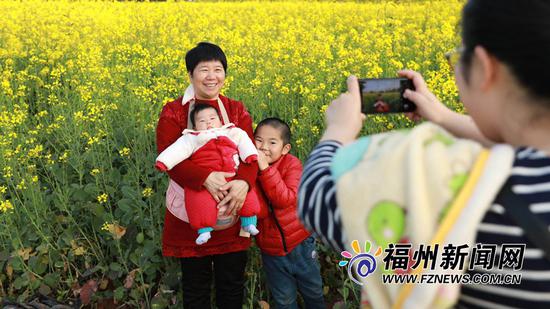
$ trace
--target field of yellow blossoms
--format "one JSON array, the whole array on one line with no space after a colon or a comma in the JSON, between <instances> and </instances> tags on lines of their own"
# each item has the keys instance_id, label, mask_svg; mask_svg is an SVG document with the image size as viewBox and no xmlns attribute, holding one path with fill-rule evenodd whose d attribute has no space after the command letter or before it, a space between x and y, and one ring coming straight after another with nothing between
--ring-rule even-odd
<instances>
[{"instance_id":1,"label":"field of yellow blossoms","mask_svg":"<svg viewBox=\"0 0 550 309\"><path fill-rule=\"evenodd\" d=\"M0 299L23 302L40 293L64 302L114 303L120 306L166 308L181 303L178 281L179 263L161 257L160 242L167 177L154 170L156 120L164 103L181 95L188 83L184 59L185 52L202 40L219 44L227 52L229 65L224 95L244 101L256 122L267 116L279 116L292 124L294 153L304 160L323 130L323 113L328 103L344 89L345 78L352 73L360 77L394 77L397 69L410 68L421 71L436 94L451 107L460 111L456 88L443 54L460 44L457 32L462 1L381 1L361 3L293 2L151 3L0 1L0 176ZM358 302L358 291L337 265L338 256L322 247L321 258L327 301L352 306ZM252 248L247 271L246 306L252 308L270 300L260 266L258 249ZM364 133L379 132L413 125L401 115L368 117Z\"/></svg>"}]
</instances>

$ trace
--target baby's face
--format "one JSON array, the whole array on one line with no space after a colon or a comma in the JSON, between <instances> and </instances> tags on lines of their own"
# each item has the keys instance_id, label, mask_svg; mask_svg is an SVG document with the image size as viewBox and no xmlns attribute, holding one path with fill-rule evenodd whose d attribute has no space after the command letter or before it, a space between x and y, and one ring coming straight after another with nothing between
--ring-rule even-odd
<instances>
[{"instance_id":1,"label":"baby's face","mask_svg":"<svg viewBox=\"0 0 550 309\"><path fill-rule=\"evenodd\" d=\"M205 130L215 128L221 128L222 124L219 118L218 114L214 108L208 108L198 112L195 116L195 130Z\"/></svg>"}]
</instances>

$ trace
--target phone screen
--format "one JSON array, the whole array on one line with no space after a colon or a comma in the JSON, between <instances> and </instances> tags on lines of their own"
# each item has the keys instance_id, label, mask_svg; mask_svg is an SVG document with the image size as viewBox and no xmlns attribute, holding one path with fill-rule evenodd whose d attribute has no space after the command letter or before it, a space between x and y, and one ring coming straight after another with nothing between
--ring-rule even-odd
<instances>
[{"instance_id":1,"label":"phone screen","mask_svg":"<svg viewBox=\"0 0 550 309\"><path fill-rule=\"evenodd\" d=\"M417 108L414 103L404 98L403 95L405 89L414 89L412 81L405 78L385 78L381 79L360 79L359 83L362 99L362 112L366 114L385 113L396 113L411 112Z\"/></svg>"}]
</instances>

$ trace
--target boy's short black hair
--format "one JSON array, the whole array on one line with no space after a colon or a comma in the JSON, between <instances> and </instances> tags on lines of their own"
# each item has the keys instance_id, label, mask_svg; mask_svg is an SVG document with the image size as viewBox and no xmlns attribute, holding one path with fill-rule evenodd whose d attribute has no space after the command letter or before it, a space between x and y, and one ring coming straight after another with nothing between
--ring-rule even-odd
<instances>
[{"instance_id":1,"label":"boy's short black hair","mask_svg":"<svg viewBox=\"0 0 550 309\"><path fill-rule=\"evenodd\" d=\"M199 42L197 46L189 50L186 54L185 58L187 71L192 74L197 65L201 62L206 61L211 61L215 60L220 61L223 67L225 72L227 72L227 61L226 56L222 49L218 46L214 44L207 42Z\"/></svg>"},{"instance_id":2,"label":"boy's short black hair","mask_svg":"<svg viewBox=\"0 0 550 309\"><path fill-rule=\"evenodd\" d=\"M268 125L280 131L282 140L284 145L289 144L290 144L291 138L291 133L289 125L286 122L279 118L275 117L271 117L263 120L259 123L258 124L254 132L254 134L263 126Z\"/></svg>"},{"instance_id":3,"label":"boy's short black hair","mask_svg":"<svg viewBox=\"0 0 550 309\"><path fill-rule=\"evenodd\" d=\"M198 112L211 108L215 110L218 116L219 117L220 117L219 113L216 108L208 104L204 103L197 103L199 104L195 104L193 109L191 112L190 117L193 128L195 128L196 123L195 118L198 113Z\"/></svg>"}]
</instances>

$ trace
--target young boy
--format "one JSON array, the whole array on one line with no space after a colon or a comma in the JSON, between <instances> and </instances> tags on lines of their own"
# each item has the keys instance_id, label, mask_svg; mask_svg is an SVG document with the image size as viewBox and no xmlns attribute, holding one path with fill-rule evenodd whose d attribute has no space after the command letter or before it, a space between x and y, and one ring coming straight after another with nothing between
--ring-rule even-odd
<instances>
[{"instance_id":1,"label":"young boy","mask_svg":"<svg viewBox=\"0 0 550 309\"><path fill-rule=\"evenodd\" d=\"M163 172L169 170L182 161L189 158L198 165L211 169L227 172L236 172L241 158L243 162L250 163L257 160L257 151L245 131L230 123L223 126L218 113L215 108L207 104L197 104L192 111L190 117L194 130L184 130L182 136L160 154L157 158L155 167ZM197 244L202 245L210 239L213 227L216 223L217 213L216 202L209 192L205 189L198 191L186 187L185 196L185 205L191 227L198 231ZM259 204L256 195L252 189L248 194L239 213L243 230L253 235L259 234L256 225L256 215L259 210Z\"/></svg>"},{"instance_id":2,"label":"young boy","mask_svg":"<svg viewBox=\"0 0 550 309\"><path fill-rule=\"evenodd\" d=\"M302 171L302 165L299 159L290 154L290 128L285 122L277 118L268 118L263 120L258 124L254 133L256 147L258 151L258 163L260 171L257 181L257 191L261 205L258 224L258 229L262 232L256 236L256 242L262 252L262 259L267 278L267 282L277 308L297 308L296 297L299 289L307 308L325 308L320 270L315 249L315 240L299 221L297 217L297 196L298 186Z\"/></svg>"}]
</instances>

